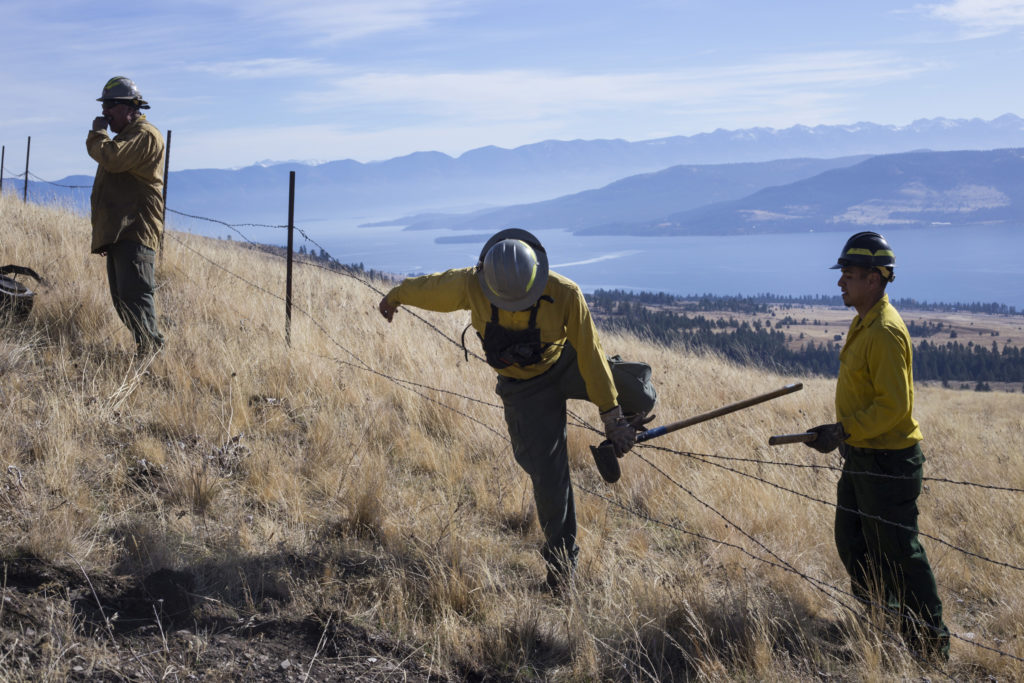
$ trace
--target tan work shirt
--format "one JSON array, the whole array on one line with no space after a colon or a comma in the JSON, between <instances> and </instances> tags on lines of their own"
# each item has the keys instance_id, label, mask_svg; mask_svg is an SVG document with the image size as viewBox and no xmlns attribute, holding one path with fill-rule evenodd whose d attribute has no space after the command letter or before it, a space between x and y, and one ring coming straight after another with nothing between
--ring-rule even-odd
<instances>
[{"instance_id":1,"label":"tan work shirt","mask_svg":"<svg viewBox=\"0 0 1024 683\"><path fill-rule=\"evenodd\" d=\"M86 141L88 153L98 164L91 196L92 222L93 230L91 248L92 253L104 252L113 243L128 240L135 241L155 250L159 247L164 222L163 177L164 142L158 129L148 122L143 114L112 139L103 131L90 131Z\"/></svg>"},{"instance_id":2,"label":"tan work shirt","mask_svg":"<svg viewBox=\"0 0 1024 683\"><path fill-rule=\"evenodd\" d=\"M577 350L579 371L585 382L589 398L602 413L616 406L617 394L609 367L583 294L574 282L554 272L550 272L544 292L553 302L542 301L539 306L536 322L542 342L551 343L543 353L541 362L526 367L512 366L496 371L501 375L517 379L529 379L546 372L558 359L566 340ZM439 312L470 310L472 327L482 336L491 317L491 304L480 287L475 268L465 268L406 279L387 294L388 303L407 305ZM512 312L499 309L498 323L507 329L521 330L529 327L529 310Z\"/></svg>"},{"instance_id":3,"label":"tan work shirt","mask_svg":"<svg viewBox=\"0 0 1024 683\"><path fill-rule=\"evenodd\" d=\"M918 423L912 416L914 397L912 362L913 349L908 331L898 312L890 305L888 295L884 295L864 317L857 316L852 321L841 354L835 401L837 418L849 435L846 443L856 447L889 450L909 448L923 439Z\"/></svg>"}]
</instances>

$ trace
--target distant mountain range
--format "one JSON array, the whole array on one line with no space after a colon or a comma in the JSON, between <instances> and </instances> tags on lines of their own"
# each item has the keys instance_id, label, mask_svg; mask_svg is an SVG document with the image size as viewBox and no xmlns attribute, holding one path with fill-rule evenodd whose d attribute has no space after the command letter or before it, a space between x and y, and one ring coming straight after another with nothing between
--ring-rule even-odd
<instances>
[{"instance_id":1,"label":"distant mountain range","mask_svg":"<svg viewBox=\"0 0 1024 683\"><path fill-rule=\"evenodd\" d=\"M679 235L763 234L780 232L883 230L944 225L967 226L1007 224L1024 227L1024 148L988 151L920 152L877 156L848 167L826 171L813 177L780 186L767 187L744 198L683 210L659 219L608 223L575 231L582 234Z\"/></svg>"},{"instance_id":2,"label":"distant mountain range","mask_svg":"<svg viewBox=\"0 0 1024 683\"><path fill-rule=\"evenodd\" d=\"M600 188L540 202L480 211L462 215L430 214L407 217L384 223L406 225L409 230L440 229L493 231L507 227L518 227L530 230L561 229L587 233L601 226L632 225L643 222L659 220L682 211L729 200L740 199L768 186L793 182L812 177L829 170L853 165L871 157L857 156L834 159L795 159L750 163L675 166L661 171L629 177Z\"/></svg>"},{"instance_id":3,"label":"distant mountain range","mask_svg":"<svg viewBox=\"0 0 1024 683\"><path fill-rule=\"evenodd\" d=\"M1008 113L990 121L978 119L925 119L903 127L863 123L841 126L796 126L785 129L755 128L633 142L621 140L547 141L511 149L488 147L471 150L456 158L437 152L422 152L384 161L365 163L347 160L311 165L288 163L231 170L205 169L172 171L168 183L168 208L231 222L283 223L287 215L288 172L296 171L296 222L336 223L380 219L430 211L459 212L549 200L602 187L606 220L574 219L576 208L582 210L589 197L560 200L559 224L586 232L614 222L643 231L639 224L698 207L692 203L704 195L700 204L741 198L766 187L811 178L814 164L852 165L858 161L847 157L919 150L977 150L1024 147L1024 119ZM58 198L86 207L91 177L71 176L54 182L83 188L64 188L51 183L29 182L32 197ZM625 201L643 181L631 178L616 187L604 187L630 176L654 173L665 185L660 192L649 189L650 206L634 214L637 205L616 210L615 191ZM793 160L777 166L778 178L759 178L760 171L750 164L783 159ZM696 176L689 197L673 206L672 194L687 195L685 174ZM673 191L671 179L655 172L683 165ZM4 191L20 191L20 181L7 177ZM722 165L722 169L693 170L699 165ZM712 178L715 172L723 173L718 183Z\"/></svg>"},{"instance_id":4,"label":"distant mountain range","mask_svg":"<svg viewBox=\"0 0 1024 683\"><path fill-rule=\"evenodd\" d=\"M613 234L644 236L737 234L903 228L939 225L1024 224L1024 148L987 151L919 152L828 160L797 159L749 164L682 166L620 180L605 187L544 202L481 211L463 215L423 215L394 221L412 230L445 228L490 233L510 226L533 230L566 229L582 235Z\"/></svg>"}]
</instances>

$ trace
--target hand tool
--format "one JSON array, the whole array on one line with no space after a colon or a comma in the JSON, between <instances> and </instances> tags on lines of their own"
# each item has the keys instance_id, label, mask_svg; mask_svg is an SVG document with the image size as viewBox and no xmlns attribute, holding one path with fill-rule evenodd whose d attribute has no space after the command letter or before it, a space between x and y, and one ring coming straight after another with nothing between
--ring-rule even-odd
<instances>
[{"instance_id":1,"label":"hand tool","mask_svg":"<svg viewBox=\"0 0 1024 683\"><path fill-rule=\"evenodd\" d=\"M640 443L678 430L788 394L798 391L802 388L802 383L793 383L776 390L734 403L719 408L687 419L675 422L638 433L635 442ZM605 481L613 483L621 477L621 471L615 449L610 441L605 440L598 447L590 446L598 469Z\"/></svg>"}]
</instances>

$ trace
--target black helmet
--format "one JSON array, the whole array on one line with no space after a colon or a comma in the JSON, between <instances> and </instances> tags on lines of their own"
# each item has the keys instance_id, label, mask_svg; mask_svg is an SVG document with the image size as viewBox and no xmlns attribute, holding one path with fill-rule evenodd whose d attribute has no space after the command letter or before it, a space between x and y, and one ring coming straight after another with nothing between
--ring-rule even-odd
<instances>
[{"instance_id":1,"label":"black helmet","mask_svg":"<svg viewBox=\"0 0 1024 683\"><path fill-rule=\"evenodd\" d=\"M535 304L542 294L547 282L549 270L546 252L537 238L527 231L511 228L499 232L490 238L482 249L477 267L478 281L487 299L498 308L511 311L523 310Z\"/></svg>"},{"instance_id":2,"label":"black helmet","mask_svg":"<svg viewBox=\"0 0 1024 683\"><path fill-rule=\"evenodd\" d=\"M858 233L848 239L836 264L830 268L835 269L840 269L846 266L855 266L878 269L886 281L890 281L894 279L893 269L895 265L895 256L889 244L881 234L874 232L867 231Z\"/></svg>"},{"instance_id":3,"label":"black helmet","mask_svg":"<svg viewBox=\"0 0 1024 683\"><path fill-rule=\"evenodd\" d=\"M136 84L129 78L122 76L115 76L107 81L102 91L101 96L97 101L114 100L124 101L125 103L140 109L150 109L149 105L143 98Z\"/></svg>"}]
</instances>

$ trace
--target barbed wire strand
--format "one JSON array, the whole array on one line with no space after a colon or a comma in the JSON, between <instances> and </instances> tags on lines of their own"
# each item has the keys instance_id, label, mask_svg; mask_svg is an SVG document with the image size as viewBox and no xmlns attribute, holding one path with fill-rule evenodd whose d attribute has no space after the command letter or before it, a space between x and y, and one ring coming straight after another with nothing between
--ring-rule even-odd
<instances>
[{"instance_id":1,"label":"barbed wire strand","mask_svg":"<svg viewBox=\"0 0 1024 683\"><path fill-rule=\"evenodd\" d=\"M838 603L870 625L874 626L870 620L859 614L849 605L835 597L834 593L830 593L807 574L795 568L792 564L788 562L713 506L703 500L689 489L651 461L638 452L637 457L684 492L700 505L708 510L757 546L782 565L786 570L790 571L804 580L809 582L812 587ZM908 614L912 621L935 632L941 633L941 629L922 620L913 615ZM927 660L909 647L904 648L923 665L928 666ZM892 610L886 606L879 604L882 609L899 616L897 610ZM748 553L753 559L764 561L763 559ZM888 635L889 631L878 628L881 633ZM840 591L836 587L833 591Z\"/></svg>"},{"instance_id":2,"label":"barbed wire strand","mask_svg":"<svg viewBox=\"0 0 1024 683\"><path fill-rule=\"evenodd\" d=\"M307 317L325 336L329 340L356 360L359 364L354 363L340 359L331 359L336 362L369 372L399 385L426 399L448 408L454 412L482 426L502 438L505 436L493 427L461 411L418 391L412 387L418 387L446 393L454 393L394 377L373 368L356 354L335 339L321 323L301 307L293 306L295 310ZM270 296L282 301L286 300L279 295L253 283L212 260L191 247L178 238L173 238L187 249L230 275ZM462 398L484 402L464 396Z\"/></svg>"},{"instance_id":3,"label":"barbed wire strand","mask_svg":"<svg viewBox=\"0 0 1024 683\"><path fill-rule=\"evenodd\" d=\"M312 267L353 279L379 295L384 296L386 292L364 279L349 271L318 242L312 238L303 230L296 225L295 229L306 241L320 249L322 254L326 254L329 260L339 265L335 268L312 261L306 260L296 261ZM454 345L464 351L468 356L472 356L478 360L485 360L482 356L468 349L460 342L451 337L436 325L417 312L407 307L403 307L408 314L421 322ZM284 255L279 258L286 258Z\"/></svg>"},{"instance_id":4,"label":"barbed wire strand","mask_svg":"<svg viewBox=\"0 0 1024 683\"><path fill-rule=\"evenodd\" d=\"M649 448L695 459L736 474L753 479L782 491L795 495L799 497L868 519L916 533L922 537L930 539L961 553L1000 566L1019 571L1024 571L1024 567L993 559L958 546L939 537L920 531L909 526L874 515L840 505L834 502L817 498L754 475L722 464L709 461L701 454L679 451L664 447L647 444Z\"/></svg>"},{"instance_id":5,"label":"barbed wire strand","mask_svg":"<svg viewBox=\"0 0 1024 683\"><path fill-rule=\"evenodd\" d=\"M92 186L88 185L73 185L63 184L52 181L46 180L29 171L30 176L38 181L46 184L64 188L77 189L91 189ZM19 176L24 177L24 172Z\"/></svg>"},{"instance_id":6,"label":"barbed wire strand","mask_svg":"<svg viewBox=\"0 0 1024 683\"><path fill-rule=\"evenodd\" d=\"M693 537L736 550L756 561L792 573L824 589L834 591L853 599L867 607L877 607L895 616L900 616L899 612L882 603L870 600L822 580L801 572L787 563L769 560L754 554L742 546L731 542L718 539L687 529L679 525L661 520L641 511L628 507L619 501L608 497L582 484L576 483L576 487L592 496L599 498L633 516L656 525L663 526ZM1023 658L977 642L964 636L950 632L951 637L981 648L1018 661L1024 662ZM836 600L838 604L850 610L855 617L864 617L843 602ZM673 478L667 477L674 483Z\"/></svg>"},{"instance_id":7,"label":"barbed wire strand","mask_svg":"<svg viewBox=\"0 0 1024 683\"><path fill-rule=\"evenodd\" d=\"M236 228L240 227L258 227L276 229L286 229L288 225L278 225L254 223L231 223L221 220L183 212L168 208L167 207L166 211L180 216L222 225L233 230L249 243L265 250L268 245L258 243L251 240L243 233Z\"/></svg>"},{"instance_id":8,"label":"barbed wire strand","mask_svg":"<svg viewBox=\"0 0 1024 683\"><path fill-rule=\"evenodd\" d=\"M696 454L701 457L718 460L803 469L813 469L831 471L842 473L844 469L831 465L825 465L756 459L725 456L714 454ZM931 482L952 484L983 489L1019 493L1024 493L1024 489L1020 488L979 483L938 477L921 477L922 482ZM918 479L912 475L891 475L883 473L867 472L849 472L848 475L860 477L899 480L907 480Z\"/></svg>"}]
</instances>

